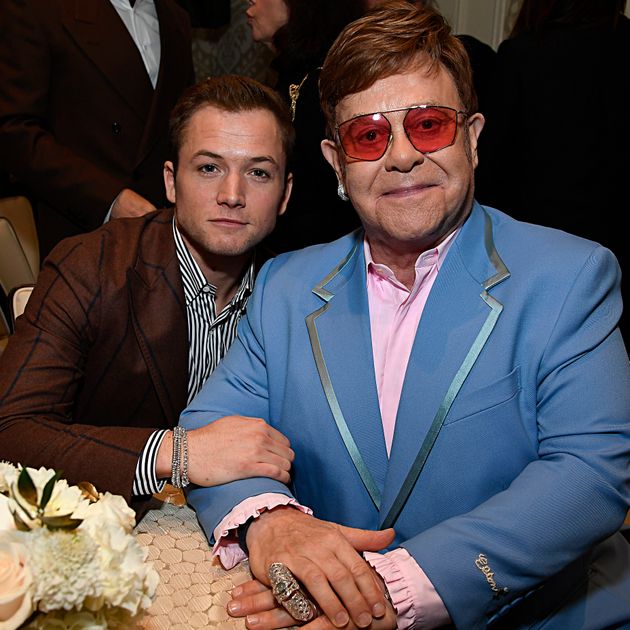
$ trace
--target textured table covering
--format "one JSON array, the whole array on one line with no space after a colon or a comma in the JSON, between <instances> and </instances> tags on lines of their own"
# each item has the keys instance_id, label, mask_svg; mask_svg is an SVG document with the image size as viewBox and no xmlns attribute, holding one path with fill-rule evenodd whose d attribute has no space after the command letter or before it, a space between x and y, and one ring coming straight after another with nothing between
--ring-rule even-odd
<instances>
[{"instance_id":1,"label":"textured table covering","mask_svg":"<svg viewBox=\"0 0 630 630\"><path fill-rule=\"evenodd\" d=\"M165 502L162 507L148 512L136 527L138 542L149 550L148 560L152 561L160 576L160 581L153 604L148 611L138 622L138 627L147 630L187 630L191 628L212 628L218 630L245 630L244 620L230 618L225 610L231 589L251 578L247 561L228 571L223 570L217 558L212 557L210 547L193 511L187 505L179 506Z\"/></svg>"}]
</instances>

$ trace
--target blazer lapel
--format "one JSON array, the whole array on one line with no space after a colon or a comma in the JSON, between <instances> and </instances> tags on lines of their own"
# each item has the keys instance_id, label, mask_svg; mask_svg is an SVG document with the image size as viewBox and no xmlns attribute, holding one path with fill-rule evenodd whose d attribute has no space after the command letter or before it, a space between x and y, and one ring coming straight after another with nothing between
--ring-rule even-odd
<instances>
[{"instance_id":1,"label":"blazer lapel","mask_svg":"<svg viewBox=\"0 0 630 630\"><path fill-rule=\"evenodd\" d=\"M312 291L322 300L322 306L306 317L311 346L322 386L338 430L368 493L376 507L380 507L382 491L387 468L387 457L373 367L373 362L363 249L363 233L359 230L355 235L353 248Z\"/></svg>"},{"instance_id":2,"label":"blazer lapel","mask_svg":"<svg viewBox=\"0 0 630 630\"><path fill-rule=\"evenodd\" d=\"M180 271L169 220L167 225L161 225L147 242L143 241L135 268L128 271L128 287L134 331L157 395L165 415L171 426L177 423L180 414L187 402L188 360L188 346L187 319Z\"/></svg>"},{"instance_id":3,"label":"blazer lapel","mask_svg":"<svg viewBox=\"0 0 630 630\"><path fill-rule=\"evenodd\" d=\"M152 98L153 89L140 54L128 31L114 8L108 0L75 0L73 12L64 16L64 26L80 49L89 57L97 69L109 82L113 91L117 92L134 110L144 120Z\"/></svg>"},{"instance_id":4,"label":"blazer lapel","mask_svg":"<svg viewBox=\"0 0 630 630\"><path fill-rule=\"evenodd\" d=\"M401 396L384 495L381 515L383 528L392 526L410 494L438 436L449 409L491 333L503 307L487 291L510 275L494 247L490 217L476 204L473 211L447 256L433 287L422 316L410 358ZM480 247L485 238L486 248Z\"/></svg>"}]
</instances>

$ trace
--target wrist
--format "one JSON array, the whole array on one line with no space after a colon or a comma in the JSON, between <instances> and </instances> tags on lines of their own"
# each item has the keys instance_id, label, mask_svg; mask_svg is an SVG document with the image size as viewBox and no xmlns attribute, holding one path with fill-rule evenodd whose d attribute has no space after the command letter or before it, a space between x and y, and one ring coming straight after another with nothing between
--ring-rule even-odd
<instances>
[{"instance_id":1,"label":"wrist","mask_svg":"<svg viewBox=\"0 0 630 630\"><path fill-rule=\"evenodd\" d=\"M172 464L173 440L173 431L168 431L164 437L157 452L156 463L156 478L161 479L170 478L171 474Z\"/></svg>"},{"instance_id":2,"label":"wrist","mask_svg":"<svg viewBox=\"0 0 630 630\"><path fill-rule=\"evenodd\" d=\"M279 505L269 509L267 509L251 520L248 525L246 533L249 538L245 545L250 549L255 545L257 538L263 536L266 530L273 530L282 529L282 526L278 526L277 521L293 517L293 515L308 516L295 506L285 505Z\"/></svg>"},{"instance_id":3,"label":"wrist","mask_svg":"<svg viewBox=\"0 0 630 630\"><path fill-rule=\"evenodd\" d=\"M189 483L189 462L188 437L187 430L181 426L175 426L173 430L173 441L171 471L171 484L176 488L185 488Z\"/></svg>"}]
</instances>

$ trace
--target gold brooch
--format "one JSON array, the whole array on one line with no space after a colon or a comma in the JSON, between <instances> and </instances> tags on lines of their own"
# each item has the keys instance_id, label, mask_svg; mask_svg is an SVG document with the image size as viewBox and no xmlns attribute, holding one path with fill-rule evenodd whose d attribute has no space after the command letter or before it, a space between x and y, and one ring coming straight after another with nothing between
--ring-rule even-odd
<instances>
[{"instance_id":1,"label":"gold brooch","mask_svg":"<svg viewBox=\"0 0 630 630\"><path fill-rule=\"evenodd\" d=\"M299 97L300 90L302 86L308 77L308 72L299 84L290 84L289 87L290 105L291 117L292 123L295 118L297 101Z\"/></svg>"}]
</instances>

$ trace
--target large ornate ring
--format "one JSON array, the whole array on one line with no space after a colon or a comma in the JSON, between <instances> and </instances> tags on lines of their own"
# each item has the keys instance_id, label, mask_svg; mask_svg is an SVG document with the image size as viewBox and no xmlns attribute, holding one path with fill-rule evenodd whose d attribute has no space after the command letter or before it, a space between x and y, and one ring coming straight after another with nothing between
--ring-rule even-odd
<instances>
[{"instance_id":1,"label":"large ornate ring","mask_svg":"<svg viewBox=\"0 0 630 630\"><path fill-rule=\"evenodd\" d=\"M268 573L272 588L272 592L277 602L286 609L289 614L298 621L307 622L314 618L316 613L316 608L313 602L304 594L297 580L289 569L282 563L277 562L271 564L269 568Z\"/></svg>"}]
</instances>

